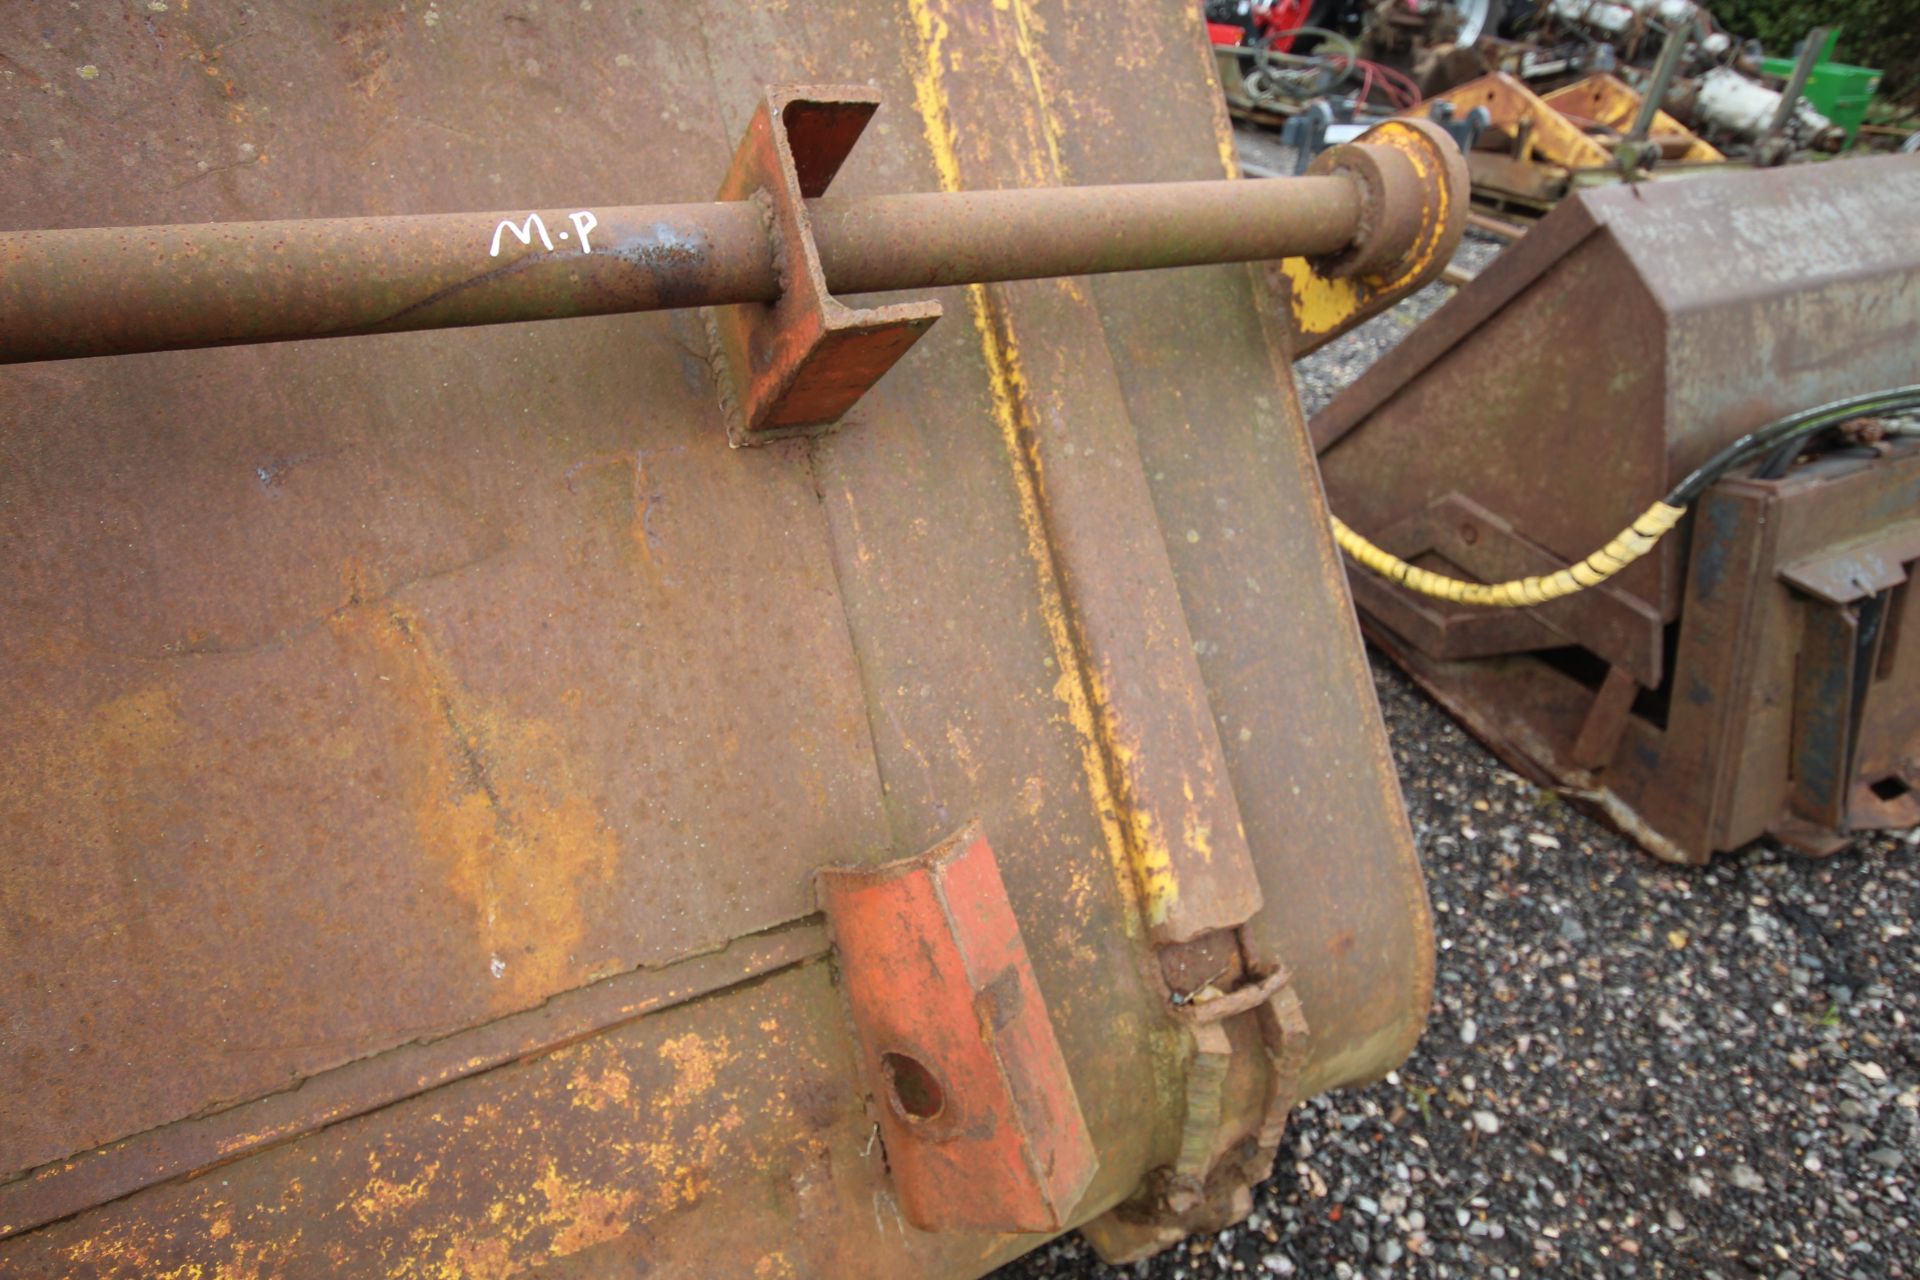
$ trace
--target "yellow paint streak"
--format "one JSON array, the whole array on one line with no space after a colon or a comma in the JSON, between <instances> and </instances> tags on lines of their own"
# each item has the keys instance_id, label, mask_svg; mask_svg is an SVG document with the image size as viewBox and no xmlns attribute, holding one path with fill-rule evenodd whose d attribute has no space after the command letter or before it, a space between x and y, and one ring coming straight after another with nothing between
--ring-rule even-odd
<instances>
[{"instance_id":1,"label":"yellow paint streak","mask_svg":"<svg viewBox=\"0 0 1920 1280\"><path fill-rule=\"evenodd\" d=\"M555 1257L564 1257L620 1236L630 1228L632 1211L639 1194L633 1190L612 1191L560 1175L555 1162L549 1161L546 1171L535 1186L548 1203L541 1224L556 1229L547 1251Z\"/></svg>"},{"instance_id":2,"label":"yellow paint streak","mask_svg":"<svg viewBox=\"0 0 1920 1280\"><path fill-rule=\"evenodd\" d=\"M1169 849L1154 836L1151 816L1124 801L1109 772L1109 760L1118 762L1124 776L1124 758L1132 753L1119 746L1117 730L1099 676L1084 662L1075 641L1043 517L1043 472L1030 427L1023 423L1029 393L1013 337L993 321L985 286L968 287L968 301L988 368L993 415L1012 467L1022 519L1041 596L1039 612L1046 627L1060 673L1054 684L1054 696L1062 703L1081 745L1082 767L1101 827L1108 858L1118 872L1123 894L1153 928L1165 923L1176 895Z\"/></svg>"},{"instance_id":3,"label":"yellow paint streak","mask_svg":"<svg viewBox=\"0 0 1920 1280\"><path fill-rule=\"evenodd\" d=\"M1184 845L1197 853L1204 862L1211 863L1213 856L1213 848L1211 840L1211 825L1200 818L1192 780L1183 778L1183 790L1186 806L1183 824Z\"/></svg>"},{"instance_id":4,"label":"yellow paint streak","mask_svg":"<svg viewBox=\"0 0 1920 1280\"><path fill-rule=\"evenodd\" d=\"M1437 202L1434 216L1427 224L1416 244L1418 252L1405 262L1405 269L1379 291L1389 291L1418 276L1432 264L1439 245L1438 228L1446 224L1450 206L1450 195L1446 182L1432 183ZM1419 182L1425 185L1433 175L1433 157L1426 145L1399 127L1383 133L1383 140L1406 156Z\"/></svg>"},{"instance_id":5,"label":"yellow paint streak","mask_svg":"<svg viewBox=\"0 0 1920 1280\"><path fill-rule=\"evenodd\" d=\"M1158 927L1165 924L1179 895L1172 851L1153 812L1133 799L1130 781L1139 775L1136 763L1139 754L1136 745L1125 736L1111 700L1098 673L1089 669L1087 675L1093 704L1099 711L1098 723L1103 746L1117 776L1117 812L1125 830L1129 862L1140 896L1140 905L1150 926Z\"/></svg>"},{"instance_id":6,"label":"yellow paint streak","mask_svg":"<svg viewBox=\"0 0 1920 1280\"><path fill-rule=\"evenodd\" d=\"M403 1182L397 1182L377 1176L369 1178L359 1195L351 1201L351 1211L363 1227L394 1215L425 1199L440 1165L435 1161L423 1169L418 1176Z\"/></svg>"},{"instance_id":7,"label":"yellow paint streak","mask_svg":"<svg viewBox=\"0 0 1920 1280\"><path fill-rule=\"evenodd\" d=\"M963 729L958 725L949 725L945 735L954 758L972 783L978 787L980 780L980 768L971 750Z\"/></svg>"},{"instance_id":8,"label":"yellow paint streak","mask_svg":"<svg viewBox=\"0 0 1920 1280\"><path fill-rule=\"evenodd\" d=\"M1219 76L1210 38L1206 31L1203 9L1199 6L1188 5L1186 12L1191 31L1189 42L1203 61L1203 75L1212 91L1210 95L1213 129L1222 169L1226 177L1238 179L1242 176L1234 141L1232 122L1227 109L1225 97L1218 83Z\"/></svg>"},{"instance_id":9,"label":"yellow paint streak","mask_svg":"<svg viewBox=\"0 0 1920 1280\"><path fill-rule=\"evenodd\" d=\"M475 1216L454 1220L439 1219L412 1232L400 1265L389 1273L394 1279L429 1274L444 1280L485 1280L520 1273L546 1258L566 1257L623 1236L638 1223L692 1204L712 1191L711 1170L725 1163L732 1138L747 1125L738 1107L682 1128L672 1110L694 1102L693 1114L713 1110L699 1099L714 1087L714 1072L728 1060L724 1039L686 1035L667 1041L660 1055L674 1066L679 1080L664 1096L649 1096L609 1063L592 1070L584 1063L569 1079L568 1088L578 1094L583 1082L606 1098L605 1105L633 1122L635 1134L644 1130L666 1135L646 1142L615 1140L609 1145L621 1156L620 1171L605 1178L589 1178L565 1168L564 1158L545 1157L534 1175L502 1180L500 1195Z\"/></svg>"},{"instance_id":10,"label":"yellow paint streak","mask_svg":"<svg viewBox=\"0 0 1920 1280\"><path fill-rule=\"evenodd\" d=\"M1050 176L1054 183L1066 182L1066 171L1060 157L1058 144L1063 135L1064 125L1053 108L1052 101L1041 76L1032 35L1033 25L1027 0L1008 0L1014 21L1016 49L1027 71L1039 109L1042 127L1041 132L1050 162Z\"/></svg>"},{"instance_id":11,"label":"yellow paint streak","mask_svg":"<svg viewBox=\"0 0 1920 1280\"><path fill-rule=\"evenodd\" d=\"M572 1106L585 1107L595 1112L603 1111L609 1106L623 1106L628 1100L631 1084L631 1078L618 1067L610 1065L598 1076L591 1075L584 1067L576 1069L568 1081Z\"/></svg>"},{"instance_id":12,"label":"yellow paint streak","mask_svg":"<svg viewBox=\"0 0 1920 1280\"><path fill-rule=\"evenodd\" d=\"M151 1277L155 1280L264 1280L289 1273L289 1259L300 1239L299 1230L270 1241L235 1239L230 1208L223 1207L208 1224L207 1240L219 1243L225 1257L163 1267L149 1250L174 1244L171 1231L163 1241L154 1239L151 1223L135 1219L106 1224L59 1250L59 1256L74 1269L67 1274L107 1274Z\"/></svg>"},{"instance_id":13,"label":"yellow paint streak","mask_svg":"<svg viewBox=\"0 0 1920 1280\"><path fill-rule=\"evenodd\" d=\"M1102 835L1105 853L1123 896L1150 925L1166 920L1176 891L1164 842L1139 839L1151 833L1149 819L1127 813L1108 770L1112 745L1094 708L1106 705L1095 675L1083 661L1072 631L1043 513L1041 463L1024 420L1028 391L1014 338L995 323L986 286L968 285L967 300L987 368L992 411L1009 463L1040 598L1039 609L1060 672L1052 689L1079 741L1082 767ZM930 10L929 0L907 0L920 45L921 62L914 72L915 95L930 153L944 191L964 190L944 81L947 24Z\"/></svg>"},{"instance_id":14,"label":"yellow paint streak","mask_svg":"<svg viewBox=\"0 0 1920 1280\"><path fill-rule=\"evenodd\" d=\"M511 1243L503 1238L492 1236L486 1238L457 1240L449 1248L436 1272L442 1280L505 1280L515 1270Z\"/></svg>"},{"instance_id":15,"label":"yellow paint streak","mask_svg":"<svg viewBox=\"0 0 1920 1280\"><path fill-rule=\"evenodd\" d=\"M962 189L954 132L944 90L945 60L944 46L949 30L946 22L931 11L929 0L908 0L908 8L913 21L921 52L921 66L914 70L915 99L935 166L944 190L957 191Z\"/></svg>"},{"instance_id":16,"label":"yellow paint streak","mask_svg":"<svg viewBox=\"0 0 1920 1280\"><path fill-rule=\"evenodd\" d=\"M1295 333L1302 338L1321 337L1342 331L1368 310L1378 310L1385 300L1399 294L1435 267L1456 192L1434 171L1438 159L1424 140L1399 121L1388 121L1369 133L1368 144L1395 148L1409 161L1417 181L1433 194L1435 203L1416 242L1391 273L1358 278L1331 278L1319 275L1304 258L1288 258L1279 265L1288 282Z\"/></svg>"},{"instance_id":17,"label":"yellow paint streak","mask_svg":"<svg viewBox=\"0 0 1920 1280\"><path fill-rule=\"evenodd\" d=\"M1283 260L1280 267L1291 287L1290 306L1296 322L1296 329L1302 336L1333 333L1358 310L1362 302L1357 286L1351 278L1329 278L1316 274L1306 259L1297 257Z\"/></svg>"}]
</instances>

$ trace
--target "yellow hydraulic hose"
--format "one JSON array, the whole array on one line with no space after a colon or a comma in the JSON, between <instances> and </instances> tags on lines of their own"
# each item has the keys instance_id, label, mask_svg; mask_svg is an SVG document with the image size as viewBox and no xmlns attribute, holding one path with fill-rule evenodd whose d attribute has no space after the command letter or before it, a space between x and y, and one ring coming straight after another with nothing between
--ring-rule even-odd
<instances>
[{"instance_id":1,"label":"yellow hydraulic hose","mask_svg":"<svg viewBox=\"0 0 1920 1280\"><path fill-rule=\"evenodd\" d=\"M1862 416L1920 410L1919 383L1840 399L1784 417L1736 439L1698 467L1604 547L1573 566L1543 577L1528 577L1490 585L1460 580L1423 570L1383 550L1335 517L1330 517L1337 544L1365 569L1422 594L1461 604L1500 608L1530 607L1567 596L1607 580L1652 549L1711 485L1742 463L1811 436L1815 432Z\"/></svg>"},{"instance_id":2,"label":"yellow hydraulic hose","mask_svg":"<svg viewBox=\"0 0 1920 1280\"><path fill-rule=\"evenodd\" d=\"M1648 552L1683 516L1687 508L1662 501L1657 501L1608 544L1571 567L1543 577L1528 577L1495 584L1468 582L1421 569L1380 548L1335 517L1330 517L1337 544L1353 559L1372 572L1422 594L1461 604L1503 608L1529 607L1558 599L1605 581Z\"/></svg>"}]
</instances>

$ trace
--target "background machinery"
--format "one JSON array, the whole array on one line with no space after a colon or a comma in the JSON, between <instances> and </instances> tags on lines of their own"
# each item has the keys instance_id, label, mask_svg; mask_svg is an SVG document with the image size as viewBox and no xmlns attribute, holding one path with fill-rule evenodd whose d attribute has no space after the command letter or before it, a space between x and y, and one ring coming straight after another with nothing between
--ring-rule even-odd
<instances>
[{"instance_id":1,"label":"background machinery","mask_svg":"<svg viewBox=\"0 0 1920 1280\"><path fill-rule=\"evenodd\" d=\"M1909 415L1920 402L1920 235L1912 211L1920 197L1920 158L1883 157L1584 191L1570 198L1313 418L1311 428L1333 510L1350 528L1348 547L1385 574L1355 571L1355 599L1373 636L1450 710L1527 775L1586 798L1660 857L1695 863L1768 834L1815 854L1840 848L1854 831L1920 823L1920 657L1909 577L1920 556L1920 438Z\"/></svg>"}]
</instances>

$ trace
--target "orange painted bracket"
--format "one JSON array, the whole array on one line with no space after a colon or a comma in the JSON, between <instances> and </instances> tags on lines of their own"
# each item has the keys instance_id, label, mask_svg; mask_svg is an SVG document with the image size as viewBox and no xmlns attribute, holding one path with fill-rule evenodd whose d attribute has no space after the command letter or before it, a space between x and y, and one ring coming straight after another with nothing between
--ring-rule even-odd
<instances>
[{"instance_id":1,"label":"orange painted bracket","mask_svg":"<svg viewBox=\"0 0 1920 1280\"><path fill-rule=\"evenodd\" d=\"M1435 101L1451 102L1458 117L1463 118L1479 106L1488 110L1493 131L1512 138L1523 126L1531 126L1525 160L1540 160L1570 168L1604 168L1612 163L1612 155L1601 143L1588 136L1582 128L1548 103L1517 77L1498 71L1433 96L1408 111L1428 112Z\"/></svg>"},{"instance_id":2,"label":"orange painted bracket","mask_svg":"<svg viewBox=\"0 0 1920 1280\"><path fill-rule=\"evenodd\" d=\"M1099 1163L989 842L977 826L970 826L920 855L872 868L826 868L816 873L816 888L832 932L839 971L861 1045L861 1060L904 1215L917 1229L1049 1232L1063 1229Z\"/></svg>"},{"instance_id":3,"label":"orange painted bracket","mask_svg":"<svg viewBox=\"0 0 1920 1280\"><path fill-rule=\"evenodd\" d=\"M717 197L720 201L764 200L778 254L782 293L776 303L744 303L704 309L729 437L736 447L815 430L835 424L943 313L939 302L910 302L865 309L847 308L828 293L805 201L823 195L879 104L877 91L863 87L769 89L742 138Z\"/></svg>"},{"instance_id":4,"label":"orange painted bracket","mask_svg":"<svg viewBox=\"0 0 1920 1280\"><path fill-rule=\"evenodd\" d=\"M1591 120L1623 134L1630 129L1643 100L1642 95L1617 77L1607 73L1596 73L1543 95L1542 102L1567 115ZM1654 113L1651 134L1653 141L1685 142L1685 150L1676 156L1670 151L1667 155L1686 163L1710 163L1724 161L1724 155L1663 110Z\"/></svg>"}]
</instances>

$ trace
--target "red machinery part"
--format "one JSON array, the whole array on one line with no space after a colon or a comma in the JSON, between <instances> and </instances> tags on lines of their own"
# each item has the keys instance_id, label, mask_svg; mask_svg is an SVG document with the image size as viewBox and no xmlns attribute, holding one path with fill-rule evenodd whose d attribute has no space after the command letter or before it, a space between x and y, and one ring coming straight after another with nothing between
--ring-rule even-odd
<instances>
[{"instance_id":1,"label":"red machinery part","mask_svg":"<svg viewBox=\"0 0 1920 1280\"><path fill-rule=\"evenodd\" d=\"M1313 0L1273 0L1265 5L1256 6L1254 13L1254 28L1257 40L1262 41L1276 52L1291 52L1297 37L1298 29L1307 25L1313 8Z\"/></svg>"}]
</instances>

